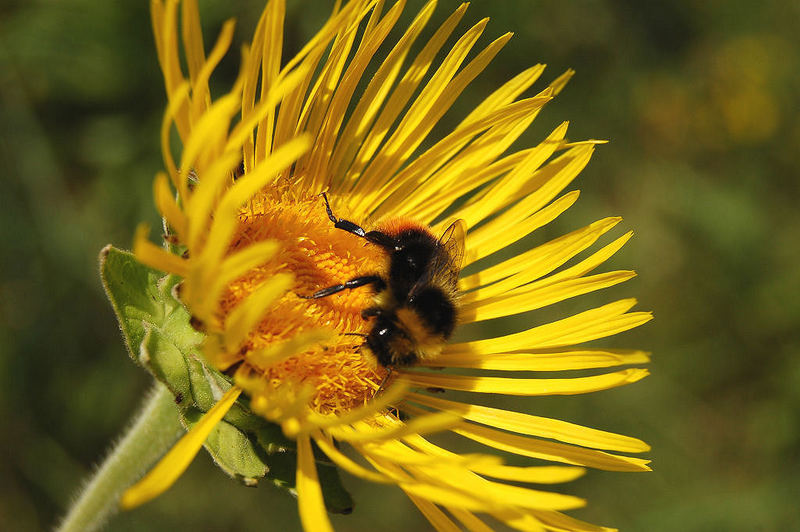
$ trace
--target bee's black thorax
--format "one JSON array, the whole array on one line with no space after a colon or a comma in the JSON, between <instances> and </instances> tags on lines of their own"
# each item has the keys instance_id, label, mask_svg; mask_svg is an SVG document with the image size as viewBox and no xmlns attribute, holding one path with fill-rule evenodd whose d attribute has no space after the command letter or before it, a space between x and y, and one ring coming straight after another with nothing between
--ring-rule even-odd
<instances>
[{"instance_id":1,"label":"bee's black thorax","mask_svg":"<svg viewBox=\"0 0 800 532\"><path fill-rule=\"evenodd\" d=\"M410 291L426 272L436 249L437 241L428 233L417 230L409 230L401 233L396 237L395 249L390 252L389 259L389 269L388 282L394 296L399 301L404 301L408 296Z\"/></svg>"}]
</instances>

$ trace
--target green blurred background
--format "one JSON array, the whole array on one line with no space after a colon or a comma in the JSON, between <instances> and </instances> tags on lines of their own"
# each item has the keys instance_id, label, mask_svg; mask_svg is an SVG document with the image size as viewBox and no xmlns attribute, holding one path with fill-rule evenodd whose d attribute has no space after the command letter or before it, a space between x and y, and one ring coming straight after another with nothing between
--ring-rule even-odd
<instances>
[{"instance_id":1,"label":"green blurred background","mask_svg":"<svg viewBox=\"0 0 800 532\"><path fill-rule=\"evenodd\" d=\"M494 87L535 62L547 62L546 81L572 66L578 74L522 140L529 146L563 119L571 120L570 139L609 138L573 186L583 190L580 202L531 242L539 242L608 215L624 215L622 232L634 228L636 236L605 270L634 267L641 276L609 292L568 303L576 310L622 297L638 296L641 309L654 309L657 320L606 343L653 351L652 376L637 385L589 395L515 401L516 407L643 438L653 445L654 473L645 474L594 472L560 490L589 498L589 506L571 515L629 531L790 530L800 526L800 267L799 161L800 3L791 0L636 3L591 0L574 2L474 2L461 27L490 15L483 44L509 30L517 34L499 57L459 100L444 127L451 126ZM152 41L147 2L5 1L0 3L0 364L0 529L14 531L50 529L67 507L78 486L126 424L151 380L128 359L97 275L97 253L106 243L128 248L137 222L159 223L150 199L151 179L161 164L157 136L165 99ZM299 526L293 499L269 485L250 490L228 480L203 453L171 491L157 501L112 520L108 530L294 530ZM333 518L337 529L425 530L428 526L398 490L345 478L358 503L352 516ZM263 2L249 0L231 8L221 2L201 1L207 48L225 17L238 17L237 43L250 36ZM331 3L289 1L286 46L293 51L323 22ZM225 87L237 70L238 56L234 51L218 73L219 87ZM434 18L440 21L457 3L442 1ZM411 1L405 21L420 4Z\"/></svg>"}]
</instances>

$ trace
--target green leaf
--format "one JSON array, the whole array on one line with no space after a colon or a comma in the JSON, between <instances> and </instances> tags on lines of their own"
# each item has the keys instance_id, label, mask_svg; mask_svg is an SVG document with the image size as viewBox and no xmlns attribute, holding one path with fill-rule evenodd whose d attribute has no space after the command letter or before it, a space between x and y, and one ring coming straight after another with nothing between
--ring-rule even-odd
<instances>
[{"instance_id":1,"label":"green leaf","mask_svg":"<svg viewBox=\"0 0 800 532\"><path fill-rule=\"evenodd\" d=\"M203 416L231 386L229 378L207 364L200 353L200 344L205 336L190 325L190 314L173 293L180 279L173 275L165 275L140 263L131 253L108 246L100 253L100 270L103 286L116 313L130 357L167 386L176 399L184 426L190 428ZM211 433L204 446L219 467L228 474L247 485L254 485L264 476L276 485L295 493L296 443L284 436L280 427L251 412L246 398L240 398ZM335 513L349 513L353 505L352 498L342 485L336 468L331 463L318 460L318 472L328 510Z\"/></svg>"}]
</instances>

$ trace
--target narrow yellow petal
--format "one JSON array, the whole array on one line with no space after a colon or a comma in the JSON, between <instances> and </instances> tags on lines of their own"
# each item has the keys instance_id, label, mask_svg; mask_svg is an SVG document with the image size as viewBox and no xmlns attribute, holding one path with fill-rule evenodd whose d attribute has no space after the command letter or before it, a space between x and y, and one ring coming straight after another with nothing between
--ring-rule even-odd
<instances>
[{"instance_id":1,"label":"narrow yellow petal","mask_svg":"<svg viewBox=\"0 0 800 532\"><path fill-rule=\"evenodd\" d=\"M197 78L199 72L205 60L202 32L198 8L196 0L183 0L182 5L181 22L183 42L190 79L194 82Z\"/></svg>"},{"instance_id":2,"label":"narrow yellow petal","mask_svg":"<svg viewBox=\"0 0 800 532\"><path fill-rule=\"evenodd\" d=\"M585 473L585 469L580 467L550 466L542 466L520 467L486 463L469 463L468 468L479 474L495 478L520 482L543 483L547 484L568 482L581 476ZM421 450L427 454L448 460L457 460L459 455L434 444L419 435L407 435L403 440L412 447Z\"/></svg>"},{"instance_id":3,"label":"narrow yellow petal","mask_svg":"<svg viewBox=\"0 0 800 532\"><path fill-rule=\"evenodd\" d=\"M224 23L213 48L207 59L202 66L192 84L192 92L193 96L192 107L190 111L193 122L202 117L211 104L211 97L209 92L208 83L211 74L226 53L232 41L235 24L235 20L229 19ZM235 107L238 109L241 102L240 99Z\"/></svg>"},{"instance_id":4,"label":"narrow yellow petal","mask_svg":"<svg viewBox=\"0 0 800 532\"><path fill-rule=\"evenodd\" d=\"M317 434L312 434L313 439L322 451L340 468L355 476L374 482L392 484L396 481L378 472L369 470L358 464L343 454L327 439Z\"/></svg>"},{"instance_id":5,"label":"narrow yellow petal","mask_svg":"<svg viewBox=\"0 0 800 532\"><path fill-rule=\"evenodd\" d=\"M360 147L350 171L352 177L359 175L375 154L394 123L409 101L428 71L435 57L465 13L467 5L462 3L442 24L427 42L406 71L364 140L360 143ZM361 188L363 182L357 181L355 186ZM351 191L356 192L356 187Z\"/></svg>"},{"instance_id":6,"label":"narrow yellow petal","mask_svg":"<svg viewBox=\"0 0 800 532\"><path fill-rule=\"evenodd\" d=\"M445 352L470 352L482 354L510 352L519 350L560 347L577 344L612 335L641 325L652 319L652 314L648 312L626 312L637 303L635 299L624 299L553 322L529 329L525 331L495 338L450 345L445 348Z\"/></svg>"},{"instance_id":7,"label":"narrow yellow petal","mask_svg":"<svg viewBox=\"0 0 800 532\"><path fill-rule=\"evenodd\" d=\"M554 282L563 279L579 277L591 271L607 260L623 247L632 236L633 232L629 231L609 244L605 246L585 259L571 267L558 272L548 277L549 282Z\"/></svg>"},{"instance_id":8,"label":"narrow yellow petal","mask_svg":"<svg viewBox=\"0 0 800 532\"><path fill-rule=\"evenodd\" d=\"M461 149L479 135L493 128L501 128L508 123L514 124L529 117L536 111L542 108L548 100L547 98L528 98L496 110L484 117L456 129L423 153L389 181L385 182L379 193L379 200L386 198L374 215L378 217L397 212L403 206L414 199L411 194L418 185L429 179L434 172L456 154L460 157L468 156L472 153Z\"/></svg>"},{"instance_id":9,"label":"narrow yellow petal","mask_svg":"<svg viewBox=\"0 0 800 532\"><path fill-rule=\"evenodd\" d=\"M223 396L212 409L208 411L192 429L177 442L172 448L146 476L135 485L127 490L121 498L120 503L123 509L131 509L144 503L156 497L168 489L186 469L202 446L208 436L232 406L240 394L242 390L232 386Z\"/></svg>"},{"instance_id":10,"label":"narrow yellow petal","mask_svg":"<svg viewBox=\"0 0 800 532\"><path fill-rule=\"evenodd\" d=\"M569 395L586 393L603 390L636 382L647 376L649 372L644 369L627 369L621 371L594 376L558 379L538 379L512 378L456 375L442 375L408 371L401 373L414 386L440 388L481 393L496 393L509 395L530 396L553 395Z\"/></svg>"},{"instance_id":11,"label":"narrow yellow petal","mask_svg":"<svg viewBox=\"0 0 800 532\"><path fill-rule=\"evenodd\" d=\"M549 530L571 532L616 532L616 529L599 526L576 519L556 511L535 510L531 512L535 518L542 522Z\"/></svg>"},{"instance_id":12,"label":"narrow yellow petal","mask_svg":"<svg viewBox=\"0 0 800 532\"><path fill-rule=\"evenodd\" d=\"M252 294L240 301L238 305L229 313L225 321L225 347L228 352L236 351L273 303L287 291L292 286L294 279L292 275L287 273L279 273L274 275L266 282L257 288Z\"/></svg>"},{"instance_id":13,"label":"narrow yellow petal","mask_svg":"<svg viewBox=\"0 0 800 532\"><path fill-rule=\"evenodd\" d=\"M498 479L516 482L522 482L544 484L553 484L570 482L584 475L586 470L580 467L550 466L536 466L522 467L502 465L481 465L473 469L476 473Z\"/></svg>"},{"instance_id":14,"label":"narrow yellow petal","mask_svg":"<svg viewBox=\"0 0 800 532\"><path fill-rule=\"evenodd\" d=\"M239 208L243 205L257 192L276 179L279 171L289 166L296 161L298 157L310 147L310 138L304 135L291 140L279 148L266 159L258 164L250 173L238 180L226 191L215 213L208 236L208 244L203 248L201 260L213 264L219 263L228 249L233 232L238 223ZM199 238L203 235L199 234L195 238Z\"/></svg>"},{"instance_id":15,"label":"narrow yellow petal","mask_svg":"<svg viewBox=\"0 0 800 532\"><path fill-rule=\"evenodd\" d=\"M383 459L404 467L409 465L418 466L440 466L473 470L476 467L496 466L501 464L499 457L483 454L457 454L453 453L445 458L443 454L419 452L396 440L390 440L383 442L370 442L358 446L359 451L364 455ZM413 434L407 437L422 437L417 434Z\"/></svg>"},{"instance_id":16,"label":"narrow yellow petal","mask_svg":"<svg viewBox=\"0 0 800 532\"><path fill-rule=\"evenodd\" d=\"M463 368L509 371L559 371L583 369L603 368L631 364L644 364L650 362L649 354L642 351L620 350L584 349L567 351L551 350L544 350L521 353L478 354L466 352L444 354L434 359L420 362L420 366Z\"/></svg>"},{"instance_id":17,"label":"narrow yellow petal","mask_svg":"<svg viewBox=\"0 0 800 532\"><path fill-rule=\"evenodd\" d=\"M598 221L513 257L461 280L462 289L482 288L464 295L463 305L478 298L485 298L494 296L521 285L526 284L549 273L591 245L601 236L607 232L622 220L618 217L610 217Z\"/></svg>"},{"instance_id":18,"label":"narrow yellow petal","mask_svg":"<svg viewBox=\"0 0 800 532\"><path fill-rule=\"evenodd\" d=\"M345 176L350 163L387 97L402 67L410 48L429 20L436 5L436 0L431 0L421 10L378 69L363 92L358 103L340 137L329 166L329 175ZM337 193L345 190L344 186L350 184L348 179L337 179L333 184L332 192Z\"/></svg>"},{"instance_id":19,"label":"narrow yellow petal","mask_svg":"<svg viewBox=\"0 0 800 532\"><path fill-rule=\"evenodd\" d=\"M423 498L407 493L408 497L432 525L437 532L461 532L461 529L443 512L434 504Z\"/></svg>"},{"instance_id":20,"label":"narrow yellow petal","mask_svg":"<svg viewBox=\"0 0 800 532\"><path fill-rule=\"evenodd\" d=\"M230 151L218 157L208 168L205 168L198 181L197 185L186 203L185 211L189 219L193 221L189 226L188 247L196 256L203 252L207 252L205 245L209 240L209 225L217 218L211 215L222 191L230 183L233 169L237 166L241 156L237 151ZM227 242L217 244L227 248Z\"/></svg>"},{"instance_id":21,"label":"narrow yellow petal","mask_svg":"<svg viewBox=\"0 0 800 532\"><path fill-rule=\"evenodd\" d=\"M365 31L358 47L333 94L321 128L317 137L317 142L308 165L308 172L312 175L318 175L330 180L332 176L326 171L332 159L334 147L338 140L338 134L354 93L368 65L400 16L405 5L404 0L395 3L387 13L371 31ZM369 21L374 22L377 18L377 7Z\"/></svg>"},{"instance_id":22,"label":"narrow yellow petal","mask_svg":"<svg viewBox=\"0 0 800 532\"><path fill-rule=\"evenodd\" d=\"M480 300L472 302L460 309L459 319L461 324L482 321L510 315L519 314L544 307L552 304L584 294L610 287L628 280L636 276L634 271L616 271L586 277L568 278L558 282L552 283L549 278L512 290L505 294L484 300Z\"/></svg>"},{"instance_id":23,"label":"narrow yellow petal","mask_svg":"<svg viewBox=\"0 0 800 532\"><path fill-rule=\"evenodd\" d=\"M464 423L451 430L456 433L492 448L524 456L557 462L611 471L651 471L648 466L649 460L617 455L597 450L584 448L572 445L547 441L508 433L469 423Z\"/></svg>"},{"instance_id":24,"label":"narrow yellow petal","mask_svg":"<svg viewBox=\"0 0 800 532\"><path fill-rule=\"evenodd\" d=\"M572 157L567 159L557 159L533 174L531 179L523 181L522 187L509 180L501 182L497 186L487 190L484 196L475 200L475 205L485 205L482 215L479 219L472 218L473 223L477 223L488 213L496 212L512 204L509 209L488 222L472 235L468 246L477 247L495 235L511 229L529 212L536 212L554 198L573 180L588 163L593 153L593 146L575 148ZM500 184L512 184L508 190L498 190ZM530 163L538 166L539 161L535 159ZM526 164L519 168L528 168ZM516 175L516 171L508 175ZM513 188L518 189L512 193Z\"/></svg>"},{"instance_id":25,"label":"narrow yellow petal","mask_svg":"<svg viewBox=\"0 0 800 532\"><path fill-rule=\"evenodd\" d=\"M176 116L179 111L188 101L190 85L186 82L178 86L174 92L168 98L169 102L162 118L160 133L160 141L163 160L173 186L178 190L180 197L185 200L188 196L188 190L186 172L182 177L175 163L171 148L171 127L174 122L177 126Z\"/></svg>"},{"instance_id":26,"label":"narrow yellow petal","mask_svg":"<svg viewBox=\"0 0 800 532\"><path fill-rule=\"evenodd\" d=\"M543 208L538 210L531 215L518 221L518 223L499 233L495 233L494 238L482 242L478 248L481 256L485 257L519 240L554 220L572 206L578 199L580 192L576 190L565 194ZM467 246L474 247L472 243Z\"/></svg>"},{"instance_id":27,"label":"narrow yellow petal","mask_svg":"<svg viewBox=\"0 0 800 532\"><path fill-rule=\"evenodd\" d=\"M203 286L203 297L195 301L192 308L194 315L204 321L212 317L217 312L220 298L231 282L244 275L249 271L271 260L280 248L279 242L271 240L267 240L254 243L230 256L226 257L217 271L210 275L207 286Z\"/></svg>"},{"instance_id":28,"label":"narrow yellow petal","mask_svg":"<svg viewBox=\"0 0 800 532\"><path fill-rule=\"evenodd\" d=\"M262 36L258 53L261 63L261 90L260 99L262 103L269 98L274 86L280 75L280 67L283 45L283 34L285 14L285 2L281 0L276 0L268 3L264 11ZM263 160L271 150L273 145L275 108L271 105L267 105L268 110L261 118L258 124L255 146L255 157L250 168L258 161Z\"/></svg>"},{"instance_id":29,"label":"narrow yellow petal","mask_svg":"<svg viewBox=\"0 0 800 532\"><path fill-rule=\"evenodd\" d=\"M485 512L491 509L496 509L497 505L484 499L480 499L470 494L462 493L449 488L444 488L426 483L401 483L400 486L407 495L420 497L428 500L434 503L448 507L457 507L481 512Z\"/></svg>"},{"instance_id":30,"label":"narrow yellow petal","mask_svg":"<svg viewBox=\"0 0 800 532\"><path fill-rule=\"evenodd\" d=\"M553 90L555 94L559 94L563 89L566 85L568 81L572 78L575 72L573 69L569 69L561 75L549 85Z\"/></svg>"},{"instance_id":31,"label":"narrow yellow petal","mask_svg":"<svg viewBox=\"0 0 800 532\"><path fill-rule=\"evenodd\" d=\"M159 172L154 181L154 197L157 208L170 227L175 231L178 236L180 241L185 242L188 221L185 215L175 201L174 194L169 184L169 180L164 172Z\"/></svg>"},{"instance_id":32,"label":"narrow yellow petal","mask_svg":"<svg viewBox=\"0 0 800 532\"><path fill-rule=\"evenodd\" d=\"M189 137L185 142L181 157L180 167L183 172L201 165L203 161L199 161L199 157L207 158L213 153L219 153L213 147L222 148L222 141L226 136L231 119L238 110L241 103L240 95L236 90L216 100L211 106L193 126ZM196 168L202 174L203 168ZM208 179L205 175L201 175L202 179Z\"/></svg>"},{"instance_id":33,"label":"narrow yellow petal","mask_svg":"<svg viewBox=\"0 0 800 532\"><path fill-rule=\"evenodd\" d=\"M492 529L472 513L466 510L459 508L449 508L450 513L464 525L469 532L492 532Z\"/></svg>"},{"instance_id":34,"label":"narrow yellow petal","mask_svg":"<svg viewBox=\"0 0 800 532\"><path fill-rule=\"evenodd\" d=\"M180 69L180 61L178 56L177 31L177 14L178 2L174 0L167 2L166 7L160 2L151 0L151 17L158 55L159 63L164 77L166 92L170 98L180 85L186 81ZM175 111L175 122L180 138L185 142L190 132L189 109L187 101Z\"/></svg>"},{"instance_id":35,"label":"narrow yellow petal","mask_svg":"<svg viewBox=\"0 0 800 532\"><path fill-rule=\"evenodd\" d=\"M579 508L586 505L586 501L578 497L547 491L537 490L491 481L463 468L443 467L422 468L415 466L407 466L408 470L413 471L423 480L425 476L431 481L473 494L480 494L483 499L497 507L505 506L529 509L564 510Z\"/></svg>"},{"instance_id":36,"label":"narrow yellow petal","mask_svg":"<svg viewBox=\"0 0 800 532\"><path fill-rule=\"evenodd\" d=\"M314 458L309 437L303 437L297 440L297 464L296 483L299 513L304 530L318 532L334 532L328 518L318 477Z\"/></svg>"},{"instance_id":37,"label":"narrow yellow petal","mask_svg":"<svg viewBox=\"0 0 800 532\"><path fill-rule=\"evenodd\" d=\"M492 110L505 105L513 101L521 94L535 83L544 71L546 65L542 64L538 64L523 71L494 91L472 110L462 123L466 123L470 122Z\"/></svg>"},{"instance_id":38,"label":"narrow yellow petal","mask_svg":"<svg viewBox=\"0 0 800 532\"><path fill-rule=\"evenodd\" d=\"M289 339L271 344L267 347L259 350L252 350L248 353L247 358L248 363L260 368L267 369L272 365L304 351L311 346L324 343L334 336L333 331L326 329L314 329L297 333Z\"/></svg>"},{"instance_id":39,"label":"narrow yellow petal","mask_svg":"<svg viewBox=\"0 0 800 532\"><path fill-rule=\"evenodd\" d=\"M356 424L357 429L349 430L342 426L329 427L327 430L337 439L352 443L375 442L400 438L407 434L437 432L452 427L460 419L455 415L444 412L417 417L397 426L380 429L374 429L363 423Z\"/></svg>"},{"instance_id":40,"label":"narrow yellow petal","mask_svg":"<svg viewBox=\"0 0 800 532\"><path fill-rule=\"evenodd\" d=\"M175 274L181 277L186 277L189 272L189 266L187 261L178 256L171 253L149 241L147 237L149 233L149 227L145 224L140 224L136 231L134 238L133 252L137 259L142 263L153 268L166 272Z\"/></svg>"},{"instance_id":41,"label":"narrow yellow petal","mask_svg":"<svg viewBox=\"0 0 800 532\"><path fill-rule=\"evenodd\" d=\"M419 394L408 394L407 399L439 410L457 413L465 419L493 427L518 433L561 441L592 448L625 452L644 452L650 450L650 446L638 439L582 426L565 421L466 403L461 403Z\"/></svg>"},{"instance_id":42,"label":"narrow yellow petal","mask_svg":"<svg viewBox=\"0 0 800 532\"><path fill-rule=\"evenodd\" d=\"M511 528L525 532L544 532L546 529L541 522L536 519L533 515L538 511L530 509L524 512L517 510L509 510L493 511L489 514ZM555 532L570 532L566 530L555 529Z\"/></svg>"}]
</instances>

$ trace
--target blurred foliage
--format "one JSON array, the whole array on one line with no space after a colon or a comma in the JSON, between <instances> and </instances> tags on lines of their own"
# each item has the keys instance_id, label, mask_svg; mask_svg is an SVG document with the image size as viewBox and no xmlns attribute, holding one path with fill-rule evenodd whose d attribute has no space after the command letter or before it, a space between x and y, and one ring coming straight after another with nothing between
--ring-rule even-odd
<instances>
[{"instance_id":1,"label":"blurred foliage","mask_svg":"<svg viewBox=\"0 0 800 532\"><path fill-rule=\"evenodd\" d=\"M643 347L654 351L653 375L640 384L592 395L514 401L514 407L641 437L653 445L654 474L593 473L560 489L589 498L589 506L574 516L632 531L785 530L797 527L800 468L800 250L798 93L800 3L787 1L665 2L645 5L630 1L583 0L574 2L515 1L472 4L466 20L492 17L483 42L510 30L517 34L501 55L458 101L442 132L503 81L537 61L548 62L547 81L572 66L578 74L522 140L530 145L562 120L571 119L570 138L609 138L577 183L583 198L531 244L606 216L621 214L638 235L606 269L636 267L641 277L609 292L567 303L562 310L587 309L594 302L636 295L645 309L655 309L657 320L639 330L608 340L618 347ZM76 488L124 426L149 384L149 377L130 362L97 275L96 255L106 242L128 247L137 222L159 223L150 199L151 179L161 165L157 136L165 98L152 42L147 2L7 1L0 3L0 154L3 190L0 196L0 414L0 529L20 531L50 528L67 507ZM228 480L202 454L167 496L114 520L109 530L292 530L298 527L295 502L272 486L248 489ZM347 480L358 504L352 516L332 518L338 530L367 530L378 518L384 531L426 528L421 516L396 489ZM201 1L208 46L225 17L237 16L239 44L252 32L263 2L248 0L230 8L222 2ZM331 2L289 1L286 47L294 51L324 20ZM234 50L216 80L223 88L235 74L238 58ZM440 21L456 3L442 0L436 16Z\"/></svg>"}]
</instances>

